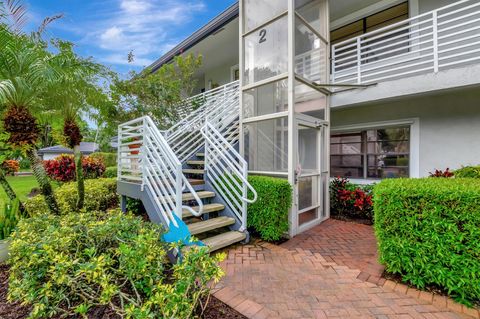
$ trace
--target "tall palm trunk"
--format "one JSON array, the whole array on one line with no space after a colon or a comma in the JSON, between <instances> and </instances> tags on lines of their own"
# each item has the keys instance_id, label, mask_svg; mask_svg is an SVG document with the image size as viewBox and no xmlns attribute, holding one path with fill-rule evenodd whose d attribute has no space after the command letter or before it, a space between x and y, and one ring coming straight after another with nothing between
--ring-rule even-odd
<instances>
[{"instance_id":1,"label":"tall palm trunk","mask_svg":"<svg viewBox=\"0 0 480 319\"><path fill-rule=\"evenodd\" d=\"M82 163L82 155L80 151L80 145L75 145L73 149L74 151L74 157L76 170L77 190L78 194L77 201L77 207L79 210L83 208L84 202L85 190L84 181L84 177Z\"/></svg>"},{"instance_id":2,"label":"tall palm trunk","mask_svg":"<svg viewBox=\"0 0 480 319\"><path fill-rule=\"evenodd\" d=\"M15 191L13 189L9 183L6 178L6 176L2 168L0 168L0 184L10 201L14 201L18 198ZM20 211L23 215L27 215L24 213L26 213L25 208L22 202L19 202L19 207Z\"/></svg>"},{"instance_id":3,"label":"tall palm trunk","mask_svg":"<svg viewBox=\"0 0 480 319\"><path fill-rule=\"evenodd\" d=\"M47 205L51 213L58 215L61 214L56 200L53 191L50 181L47 175L42 162L37 154L37 150L32 147L27 150L27 156L31 163L33 173L40 187L42 195L44 196Z\"/></svg>"}]
</instances>

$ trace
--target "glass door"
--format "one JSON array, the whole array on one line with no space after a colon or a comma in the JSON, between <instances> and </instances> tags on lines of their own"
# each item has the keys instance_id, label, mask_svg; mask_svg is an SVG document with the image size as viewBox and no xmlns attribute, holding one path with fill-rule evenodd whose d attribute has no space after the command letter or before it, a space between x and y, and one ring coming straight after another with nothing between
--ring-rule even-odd
<instances>
[{"instance_id":1,"label":"glass door","mask_svg":"<svg viewBox=\"0 0 480 319\"><path fill-rule=\"evenodd\" d=\"M317 119L306 115L297 114L296 119L297 145L297 165L295 171L295 190L297 211L296 232L297 234L320 223L328 217L324 206L325 186L325 173L328 172L324 169L325 133L326 124L324 120Z\"/></svg>"}]
</instances>

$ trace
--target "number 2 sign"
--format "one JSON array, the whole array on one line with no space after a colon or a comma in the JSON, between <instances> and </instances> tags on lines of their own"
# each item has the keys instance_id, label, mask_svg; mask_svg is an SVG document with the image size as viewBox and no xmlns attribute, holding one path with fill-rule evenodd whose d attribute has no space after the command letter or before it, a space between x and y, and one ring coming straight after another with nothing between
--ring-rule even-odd
<instances>
[{"instance_id":1,"label":"number 2 sign","mask_svg":"<svg viewBox=\"0 0 480 319\"><path fill-rule=\"evenodd\" d=\"M260 30L259 34L260 40L259 38L259 43L262 43L267 41L266 37L267 33L267 30L265 29L261 29L263 30Z\"/></svg>"}]
</instances>

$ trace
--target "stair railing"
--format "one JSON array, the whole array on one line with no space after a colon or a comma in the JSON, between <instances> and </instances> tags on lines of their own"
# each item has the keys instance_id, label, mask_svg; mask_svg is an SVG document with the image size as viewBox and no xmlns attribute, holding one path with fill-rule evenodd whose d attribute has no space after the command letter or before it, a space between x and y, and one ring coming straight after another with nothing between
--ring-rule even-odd
<instances>
[{"instance_id":1,"label":"stair railing","mask_svg":"<svg viewBox=\"0 0 480 319\"><path fill-rule=\"evenodd\" d=\"M176 227L177 224L172 214L176 214L181 220L183 208L197 217L203 214L203 206L202 201L183 173L181 163L150 117L145 116L120 125L118 131L118 181L141 183L141 190L148 188L152 195L154 201L168 227L171 221ZM184 190L189 190L200 209L196 211L188 206L183 206L182 195Z\"/></svg>"},{"instance_id":2,"label":"stair railing","mask_svg":"<svg viewBox=\"0 0 480 319\"><path fill-rule=\"evenodd\" d=\"M224 136L208 121L207 121L201 131L205 141L205 167L206 177L210 182L214 188L222 197L241 223L240 231L246 230L247 225L247 204L257 201L257 193L247 180L248 168L248 164ZM253 194L253 199L248 199L248 193L249 189Z\"/></svg>"},{"instance_id":3,"label":"stair railing","mask_svg":"<svg viewBox=\"0 0 480 319\"><path fill-rule=\"evenodd\" d=\"M204 143L203 136L200 129L204 126L207 116L220 113L236 104L236 108L239 109L238 103L239 99L239 82L235 81L215 89L190 98L185 103L185 109L194 109L190 106L194 101L198 104L204 103L202 105L187 115L179 122L164 133L165 138L181 162L183 163L202 147ZM232 124L227 122L223 123L226 125Z\"/></svg>"}]
</instances>

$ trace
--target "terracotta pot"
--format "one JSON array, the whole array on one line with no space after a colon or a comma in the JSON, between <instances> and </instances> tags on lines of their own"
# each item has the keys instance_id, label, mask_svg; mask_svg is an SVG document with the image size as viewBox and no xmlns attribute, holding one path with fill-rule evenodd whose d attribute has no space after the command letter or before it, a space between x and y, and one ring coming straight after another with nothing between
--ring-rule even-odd
<instances>
[{"instance_id":1,"label":"terracotta pot","mask_svg":"<svg viewBox=\"0 0 480 319\"><path fill-rule=\"evenodd\" d=\"M10 239L6 239L4 240L0 240L0 263L2 263L6 261L9 257L8 255L9 251Z\"/></svg>"},{"instance_id":2,"label":"terracotta pot","mask_svg":"<svg viewBox=\"0 0 480 319\"><path fill-rule=\"evenodd\" d=\"M135 155L139 154L139 152L138 148L142 147L141 146L141 144L133 144L128 146L130 147L128 148L133 149L137 149L129 152L133 155Z\"/></svg>"}]
</instances>

